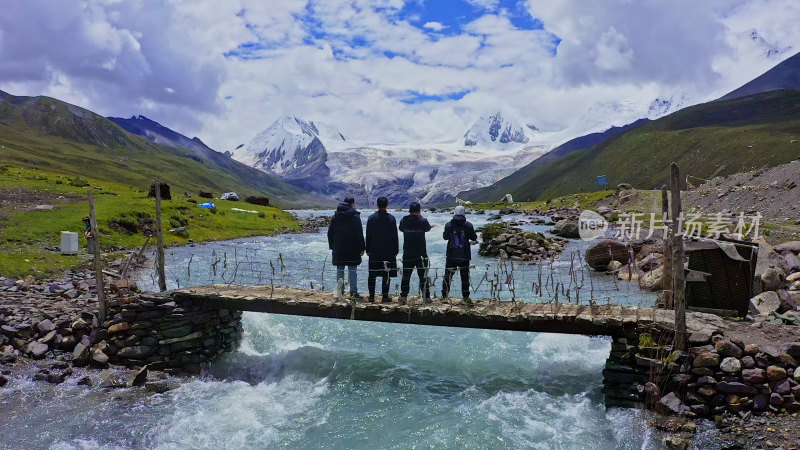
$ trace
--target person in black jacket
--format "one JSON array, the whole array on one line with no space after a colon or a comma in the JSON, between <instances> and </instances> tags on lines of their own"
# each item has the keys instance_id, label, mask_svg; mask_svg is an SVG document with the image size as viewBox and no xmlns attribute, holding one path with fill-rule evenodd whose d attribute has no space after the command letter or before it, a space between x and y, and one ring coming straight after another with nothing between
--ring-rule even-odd
<instances>
[{"instance_id":1,"label":"person in black jacket","mask_svg":"<svg viewBox=\"0 0 800 450\"><path fill-rule=\"evenodd\" d=\"M420 282L420 287L426 303L431 302L427 271L429 262L427 253L425 235L431 228L430 224L421 214L421 205L414 201L410 206L408 215L401 220L399 227L404 236L403 254L402 258L403 268L403 274L401 282L401 292L399 301L402 305L406 302L410 287L411 275L416 267Z\"/></svg>"},{"instance_id":2,"label":"person in black jacket","mask_svg":"<svg viewBox=\"0 0 800 450\"><path fill-rule=\"evenodd\" d=\"M442 289L442 297L447 299L449 292L452 279L456 271L460 271L462 296L465 303L471 304L470 295L470 288L469 269L471 258L471 252L470 241L477 241L477 235L472 224L466 220L464 207L460 205L455 208L455 214L451 221L445 225L443 236L444 240L448 241L446 253L445 276L444 274Z\"/></svg>"},{"instance_id":3,"label":"person in black jacket","mask_svg":"<svg viewBox=\"0 0 800 450\"><path fill-rule=\"evenodd\" d=\"M366 252L369 257L369 272L368 279L369 301L374 302L375 298L376 278L380 276L382 280L381 292L382 296L382 302L390 302L389 292L391 276L396 276L397 264L396 259L399 249L398 231L395 218L387 212L388 201L387 197L379 197L377 201L378 210L368 218L366 229Z\"/></svg>"},{"instance_id":4,"label":"person in black jacket","mask_svg":"<svg viewBox=\"0 0 800 450\"><path fill-rule=\"evenodd\" d=\"M362 263L361 257L365 250L365 244L360 216L360 212L354 210L354 198L346 198L337 208L328 230L328 239L329 247L332 252L332 263L337 269L337 282L344 279L344 267L348 265L350 292L351 298L359 299L356 267Z\"/></svg>"}]
</instances>

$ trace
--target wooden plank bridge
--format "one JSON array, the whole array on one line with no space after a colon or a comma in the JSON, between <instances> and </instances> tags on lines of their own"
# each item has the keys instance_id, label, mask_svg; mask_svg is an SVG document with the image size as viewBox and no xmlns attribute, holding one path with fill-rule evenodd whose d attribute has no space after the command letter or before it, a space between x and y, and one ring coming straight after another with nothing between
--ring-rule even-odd
<instances>
[{"instance_id":1,"label":"wooden plank bridge","mask_svg":"<svg viewBox=\"0 0 800 450\"><path fill-rule=\"evenodd\" d=\"M197 307L351 320L454 327L574 334L594 336L604 335L617 337L632 333L641 326L655 324L664 329L672 329L674 325L674 311L661 309L613 305L577 305L573 303L533 303L485 300L474 301L474 306L465 305L460 299L434 299L433 303L425 304L417 297L409 297L408 305L400 305L396 300L391 303L342 300L335 299L334 293L288 287L266 286L210 285L172 291L171 296L178 301L187 301ZM687 328L691 331L725 326L717 316L700 313L687 313Z\"/></svg>"}]
</instances>

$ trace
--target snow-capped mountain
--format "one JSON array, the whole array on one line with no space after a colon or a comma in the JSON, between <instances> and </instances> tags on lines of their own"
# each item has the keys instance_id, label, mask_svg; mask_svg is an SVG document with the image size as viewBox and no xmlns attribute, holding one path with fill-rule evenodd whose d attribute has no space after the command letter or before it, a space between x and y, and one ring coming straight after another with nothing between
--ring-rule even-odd
<instances>
[{"instance_id":1,"label":"snow-capped mountain","mask_svg":"<svg viewBox=\"0 0 800 450\"><path fill-rule=\"evenodd\" d=\"M747 32L742 33L742 35L747 37L760 52L762 56L769 59L779 57L793 50L792 46L782 46L775 43L767 41L757 30L753 29Z\"/></svg>"},{"instance_id":2,"label":"snow-capped mountain","mask_svg":"<svg viewBox=\"0 0 800 450\"><path fill-rule=\"evenodd\" d=\"M338 198L353 196L359 203L372 202L379 196L387 196L392 203L404 205L411 201L421 201L429 204L450 200L466 186L475 188L489 185L543 154L550 147L534 145L531 140L535 127L520 124L524 122L506 120L501 113L483 117L465 134L472 137L474 143L467 145L460 141L451 144L429 145L357 145L350 142L334 127L292 116L281 117L247 143L231 152L233 158L264 171L280 176L286 181L310 190Z\"/></svg>"},{"instance_id":3,"label":"snow-capped mountain","mask_svg":"<svg viewBox=\"0 0 800 450\"><path fill-rule=\"evenodd\" d=\"M532 131L537 131L535 126L524 124L516 120L506 117L501 112L497 112L493 114L481 116L467 131L464 135L464 145L468 147L480 147L503 148L517 146L528 143L530 139L525 130Z\"/></svg>"},{"instance_id":4,"label":"snow-capped mountain","mask_svg":"<svg viewBox=\"0 0 800 450\"><path fill-rule=\"evenodd\" d=\"M656 98L650 105L647 112L647 118L653 120L675 112L689 105L690 99L688 95L684 93L681 95L674 95L663 98Z\"/></svg>"},{"instance_id":5,"label":"snow-capped mountain","mask_svg":"<svg viewBox=\"0 0 800 450\"><path fill-rule=\"evenodd\" d=\"M318 192L326 192L329 170L326 164L328 158L326 147L335 147L346 143L344 136L332 127L303 120L293 116L286 116L280 118L254 137L248 144L238 147L232 153L233 158L258 169L279 176L288 181L307 189Z\"/></svg>"},{"instance_id":6,"label":"snow-capped mountain","mask_svg":"<svg viewBox=\"0 0 800 450\"><path fill-rule=\"evenodd\" d=\"M410 200L430 204L450 201L460 192L490 185L514 172L563 142L588 133L602 132L613 126L625 125L644 117L653 119L675 111L687 105L689 101L687 95L672 95L648 102L632 101L598 102L564 128L556 131L539 131L532 120L520 120L502 112L482 116L464 133L462 139L436 144L379 144L367 145L350 142L335 127L291 116L282 117L258 134L247 144L232 151L233 158L259 169L279 176L286 181L312 191L337 198L352 196L361 204L372 204L377 197L387 196L392 204L406 205Z\"/></svg>"}]
</instances>

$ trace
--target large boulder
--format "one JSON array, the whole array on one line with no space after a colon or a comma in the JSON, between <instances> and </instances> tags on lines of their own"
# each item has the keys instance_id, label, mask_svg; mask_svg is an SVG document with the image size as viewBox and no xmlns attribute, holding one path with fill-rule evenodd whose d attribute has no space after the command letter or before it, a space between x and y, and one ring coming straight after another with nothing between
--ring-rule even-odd
<instances>
[{"instance_id":1,"label":"large boulder","mask_svg":"<svg viewBox=\"0 0 800 450\"><path fill-rule=\"evenodd\" d=\"M678 414L681 412L681 408L682 404L680 398L676 396L676 394L672 392L661 398L659 402L658 407L659 411L664 414Z\"/></svg>"},{"instance_id":2,"label":"large boulder","mask_svg":"<svg viewBox=\"0 0 800 450\"><path fill-rule=\"evenodd\" d=\"M585 260L589 266L598 271L606 271L611 261L617 261L624 265L629 262L629 254L628 247L624 244L618 241L610 239L604 239L594 244L587 249L584 255Z\"/></svg>"},{"instance_id":3,"label":"large boulder","mask_svg":"<svg viewBox=\"0 0 800 450\"><path fill-rule=\"evenodd\" d=\"M663 266L662 266L644 274L644 275L639 278L639 285L641 289L648 291L659 291L664 289L664 275Z\"/></svg>"},{"instance_id":4,"label":"large boulder","mask_svg":"<svg viewBox=\"0 0 800 450\"><path fill-rule=\"evenodd\" d=\"M551 231L552 234L565 238L575 239L580 238L578 221L573 219L563 219L556 223Z\"/></svg>"},{"instance_id":5,"label":"large boulder","mask_svg":"<svg viewBox=\"0 0 800 450\"><path fill-rule=\"evenodd\" d=\"M750 300L751 306L757 310L759 314L768 315L772 312L777 310L781 305L781 301L777 293L773 291L768 291L760 294Z\"/></svg>"},{"instance_id":6,"label":"large boulder","mask_svg":"<svg viewBox=\"0 0 800 450\"><path fill-rule=\"evenodd\" d=\"M762 290L767 291L774 291L780 288L782 283L781 279L781 275L780 271L774 268L770 267L765 270L762 274L760 278L761 280Z\"/></svg>"},{"instance_id":7,"label":"large boulder","mask_svg":"<svg viewBox=\"0 0 800 450\"><path fill-rule=\"evenodd\" d=\"M786 262L788 271L790 273L797 273L800 269L800 258L793 253L788 252L784 254L784 258Z\"/></svg>"},{"instance_id":8,"label":"large boulder","mask_svg":"<svg viewBox=\"0 0 800 450\"><path fill-rule=\"evenodd\" d=\"M780 252L788 251L796 254L800 253L800 241L789 241L791 242L786 242L779 244L775 247L775 251Z\"/></svg>"},{"instance_id":9,"label":"large boulder","mask_svg":"<svg viewBox=\"0 0 800 450\"><path fill-rule=\"evenodd\" d=\"M663 265L664 259L664 255L659 253L650 253L639 261L636 265L640 269L644 271L650 271L654 269Z\"/></svg>"}]
</instances>

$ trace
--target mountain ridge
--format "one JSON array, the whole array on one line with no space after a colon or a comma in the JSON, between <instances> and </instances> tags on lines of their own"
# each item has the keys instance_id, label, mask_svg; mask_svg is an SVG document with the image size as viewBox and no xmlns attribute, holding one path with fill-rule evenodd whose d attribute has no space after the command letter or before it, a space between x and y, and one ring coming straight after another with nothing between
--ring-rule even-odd
<instances>
[{"instance_id":1,"label":"mountain ridge","mask_svg":"<svg viewBox=\"0 0 800 450\"><path fill-rule=\"evenodd\" d=\"M723 96L718 100L730 100L760 93L776 90L785 90L800 89L800 51L794 55L784 60L766 72L740 87Z\"/></svg>"},{"instance_id":2,"label":"mountain ridge","mask_svg":"<svg viewBox=\"0 0 800 450\"><path fill-rule=\"evenodd\" d=\"M318 205L321 199L269 175L249 167L210 149L213 159L200 157L191 150L178 146L164 145L127 131L112 121L87 109L45 96L30 97L14 95L0 91L0 141L5 146L0 161L27 167L39 167L73 176L81 176L91 173L93 177L113 181L122 181L145 190L156 178L170 183L176 191L198 192L203 189L218 192L237 190L242 195L267 195L277 203L301 205Z\"/></svg>"}]
</instances>

